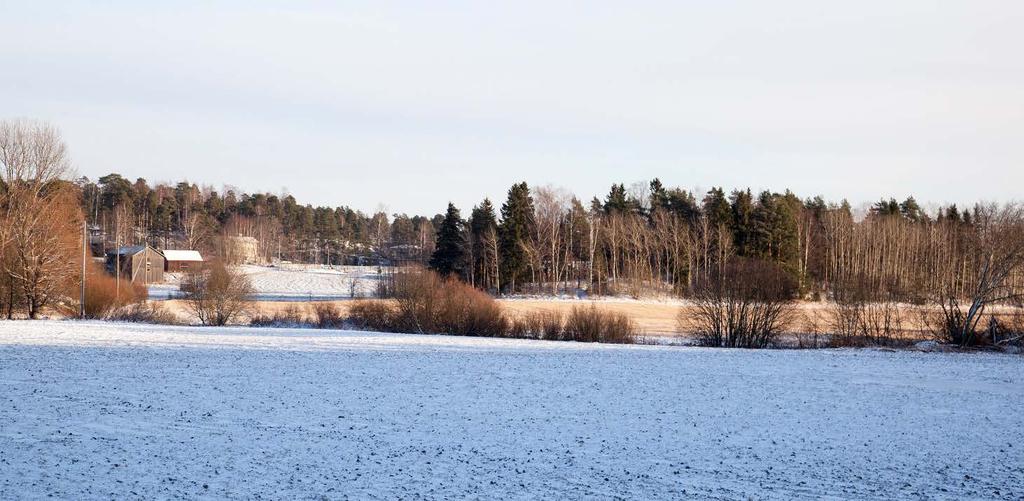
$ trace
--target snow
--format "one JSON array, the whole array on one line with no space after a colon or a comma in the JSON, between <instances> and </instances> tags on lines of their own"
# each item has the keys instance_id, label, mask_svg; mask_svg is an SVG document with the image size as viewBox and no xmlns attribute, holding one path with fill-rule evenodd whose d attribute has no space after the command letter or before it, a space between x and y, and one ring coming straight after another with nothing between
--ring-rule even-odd
<instances>
[{"instance_id":1,"label":"snow","mask_svg":"<svg viewBox=\"0 0 1024 501\"><path fill-rule=\"evenodd\" d=\"M148 299L159 300L173 299L181 296L180 285L180 275L171 273L164 273L165 283L151 283L147 285Z\"/></svg>"},{"instance_id":2,"label":"snow","mask_svg":"<svg viewBox=\"0 0 1024 501\"><path fill-rule=\"evenodd\" d=\"M259 300L276 300L280 301L345 299L352 297L354 292L356 297L368 297L375 294L380 278L379 268L374 266L340 266L330 267L314 265L293 265L270 267L249 265L241 267L251 281Z\"/></svg>"},{"instance_id":3,"label":"snow","mask_svg":"<svg viewBox=\"0 0 1024 501\"><path fill-rule=\"evenodd\" d=\"M371 297L376 293L381 274L376 266L338 266L330 267L318 265L283 264L275 266L243 265L239 267L249 278L256 293L253 299L261 301L299 301L348 299L354 297ZM181 278L178 274L165 274L165 284L149 284L148 289L150 299L170 299L180 296L179 285Z\"/></svg>"},{"instance_id":4,"label":"snow","mask_svg":"<svg viewBox=\"0 0 1024 501\"><path fill-rule=\"evenodd\" d=\"M161 251L167 261L176 261L199 262L203 261L201 254L195 250L176 250L166 249Z\"/></svg>"},{"instance_id":5,"label":"snow","mask_svg":"<svg viewBox=\"0 0 1024 501\"><path fill-rule=\"evenodd\" d=\"M858 350L725 350L661 346L628 346L310 330L175 327L64 321L0 322L0 499L56 498L468 498L852 498L1017 499L1024 495L1024 359L1010 355Z\"/></svg>"}]
</instances>

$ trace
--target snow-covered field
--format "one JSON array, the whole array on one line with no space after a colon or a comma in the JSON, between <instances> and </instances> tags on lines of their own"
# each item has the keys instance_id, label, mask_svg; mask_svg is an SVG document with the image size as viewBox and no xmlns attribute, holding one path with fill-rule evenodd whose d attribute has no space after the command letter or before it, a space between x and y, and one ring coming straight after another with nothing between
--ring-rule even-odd
<instances>
[{"instance_id":1,"label":"snow-covered field","mask_svg":"<svg viewBox=\"0 0 1024 501\"><path fill-rule=\"evenodd\" d=\"M56 498L480 498L858 498L1021 499L1024 490L1024 359L1013 355L892 352L860 350L784 351L719 350L660 346L625 346L347 332L181 327L42 321L0 324L0 499Z\"/></svg>"},{"instance_id":2,"label":"snow-covered field","mask_svg":"<svg viewBox=\"0 0 1024 501\"><path fill-rule=\"evenodd\" d=\"M327 267L312 265L280 265L275 267L255 266L242 266L252 283L257 295L257 299L270 301L343 299L353 297L368 297L375 294L380 277L378 267L364 266Z\"/></svg>"},{"instance_id":3,"label":"snow-covered field","mask_svg":"<svg viewBox=\"0 0 1024 501\"><path fill-rule=\"evenodd\" d=\"M262 301L297 301L346 299L354 297L369 297L375 295L380 278L379 269L373 266L338 266L330 267L315 265L283 264L275 266L247 265L239 267L249 278L256 293L254 299ZM165 284L150 284L149 289L150 297L156 299L174 298L178 293L178 281L180 277L169 275Z\"/></svg>"}]
</instances>

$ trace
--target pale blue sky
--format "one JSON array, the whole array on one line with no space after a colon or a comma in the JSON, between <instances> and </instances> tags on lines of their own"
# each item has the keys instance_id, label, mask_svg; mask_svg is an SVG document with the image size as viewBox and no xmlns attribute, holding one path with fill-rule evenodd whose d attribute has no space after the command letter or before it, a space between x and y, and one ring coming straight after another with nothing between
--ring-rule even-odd
<instances>
[{"instance_id":1,"label":"pale blue sky","mask_svg":"<svg viewBox=\"0 0 1024 501\"><path fill-rule=\"evenodd\" d=\"M451 199L465 211L485 195L500 200L513 181L564 186L585 199L606 192L610 184L660 178L669 186L792 189L802 196L848 197L855 203L910 194L931 202L1020 199L1024 183L1024 1L891 1L829 2L807 1L625 2L279 2L176 2L175 8L136 2L0 2L0 118L25 117L49 120L63 130L79 173L93 178L112 171L153 181L187 179L198 183L277 192L284 188L303 201L373 210L383 203L392 212L436 213Z\"/></svg>"}]
</instances>

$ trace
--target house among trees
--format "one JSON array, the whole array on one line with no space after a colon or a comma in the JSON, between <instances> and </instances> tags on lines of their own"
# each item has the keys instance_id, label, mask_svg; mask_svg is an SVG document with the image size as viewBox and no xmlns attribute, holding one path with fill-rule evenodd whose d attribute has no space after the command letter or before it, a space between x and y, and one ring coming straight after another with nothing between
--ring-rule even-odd
<instances>
[{"instance_id":1,"label":"house among trees","mask_svg":"<svg viewBox=\"0 0 1024 501\"><path fill-rule=\"evenodd\" d=\"M164 271L171 273L195 271L201 267L203 262L203 258L199 252L195 250L176 250L166 249L162 251L165 261Z\"/></svg>"},{"instance_id":2,"label":"house among trees","mask_svg":"<svg viewBox=\"0 0 1024 501\"><path fill-rule=\"evenodd\" d=\"M116 250L107 252L106 257L106 268L112 275L116 275L118 263L120 264L120 277L133 283L141 283L145 284L162 282L165 268L165 259L163 255L148 245L122 247Z\"/></svg>"}]
</instances>

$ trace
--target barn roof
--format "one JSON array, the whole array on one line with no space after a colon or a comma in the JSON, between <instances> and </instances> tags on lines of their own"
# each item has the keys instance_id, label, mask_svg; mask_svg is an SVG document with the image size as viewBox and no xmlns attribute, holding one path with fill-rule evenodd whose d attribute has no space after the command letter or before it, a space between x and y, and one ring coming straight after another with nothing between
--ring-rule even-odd
<instances>
[{"instance_id":1,"label":"barn roof","mask_svg":"<svg viewBox=\"0 0 1024 501\"><path fill-rule=\"evenodd\" d=\"M167 261L178 261L201 262L204 260L198 251L192 250L163 250L162 253Z\"/></svg>"}]
</instances>

